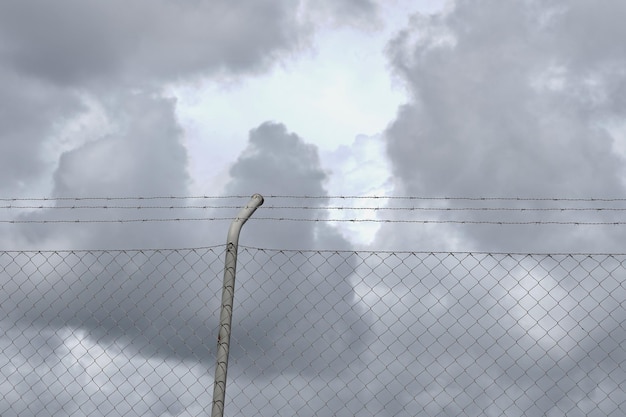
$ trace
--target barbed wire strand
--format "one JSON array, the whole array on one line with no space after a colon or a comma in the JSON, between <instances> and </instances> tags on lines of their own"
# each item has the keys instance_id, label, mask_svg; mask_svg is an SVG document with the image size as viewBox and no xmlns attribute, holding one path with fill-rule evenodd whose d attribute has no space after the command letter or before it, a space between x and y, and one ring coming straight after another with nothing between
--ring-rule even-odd
<instances>
[{"instance_id":1,"label":"barbed wire strand","mask_svg":"<svg viewBox=\"0 0 626 417\"><path fill-rule=\"evenodd\" d=\"M278 209L293 210L329 210L348 211L352 210L359 211L462 211L507 211L520 212L531 211L535 212L550 211L554 212L567 211L626 211L626 207L423 207L419 206L401 207L383 207L319 206L315 207L309 206L273 206L263 206L261 210L274 210ZM240 209L240 206L232 205L170 205L166 206L162 205L141 206L105 205L84 205L58 206L36 205L3 205L0 209L17 209L40 210L46 209L59 210L91 210L95 209L106 210L122 209L139 210L159 209L163 210L194 209Z\"/></svg>"},{"instance_id":2,"label":"barbed wire strand","mask_svg":"<svg viewBox=\"0 0 626 417\"><path fill-rule=\"evenodd\" d=\"M300 199L340 199L345 200L349 199L366 200L411 200L434 201L450 201L454 200L463 201L543 201L562 202L566 201L571 202L625 202L626 198L614 198L610 197L606 198L586 197L521 197L517 196L507 197L495 197L485 196L473 197L451 196L438 196L433 197L423 196L368 196L346 195L331 195L327 196L315 195L264 195L265 198ZM73 197L0 197L0 201L10 202L29 201L112 201L135 200L183 200L206 199L246 199L251 197L248 195L230 195L220 196L199 195L195 196L125 196L119 197L115 196Z\"/></svg>"},{"instance_id":3,"label":"barbed wire strand","mask_svg":"<svg viewBox=\"0 0 626 417\"><path fill-rule=\"evenodd\" d=\"M626 221L540 221L518 221L484 220L433 220L411 219L327 219L319 218L311 219L279 217L254 217L249 220L256 221L317 222L360 223L404 223L427 224L460 224L483 225L560 225L593 226L606 225L611 226L626 225ZM140 223L163 222L206 221L232 221L236 217L204 217L202 218L152 218L130 219L69 219L47 220L20 219L14 220L0 220L0 223L9 224L55 224L59 223L74 224L105 223Z\"/></svg>"}]
</instances>

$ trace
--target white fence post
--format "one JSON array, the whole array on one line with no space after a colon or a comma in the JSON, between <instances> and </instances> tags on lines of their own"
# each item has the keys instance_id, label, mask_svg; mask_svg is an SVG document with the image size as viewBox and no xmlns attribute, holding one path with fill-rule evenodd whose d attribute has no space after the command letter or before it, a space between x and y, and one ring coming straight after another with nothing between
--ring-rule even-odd
<instances>
[{"instance_id":1,"label":"white fence post","mask_svg":"<svg viewBox=\"0 0 626 417\"><path fill-rule=\"evenodd\" d=\"M245 223L257 209L263 204L264 200L260 194L254 194L248 203L238 214L231 224L228 232L227 239L223 287L217 350L217 361L216 365L212 409L212 417L223 417L224 408L228 361L235 283L238 242L241 229Z\"/></svg>"}]
</instances>

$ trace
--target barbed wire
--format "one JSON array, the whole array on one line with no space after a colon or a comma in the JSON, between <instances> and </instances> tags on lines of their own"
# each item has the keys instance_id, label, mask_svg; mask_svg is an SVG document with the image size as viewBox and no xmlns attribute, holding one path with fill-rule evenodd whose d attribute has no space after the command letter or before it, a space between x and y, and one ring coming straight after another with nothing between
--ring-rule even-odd
<instances>
[{"instance_id":1,"label":"barbed wire","mask_svg":"<svg viewBox=\"0 0 626 417\"><path fill-rule=\"evenodd\" d=\"M543 212L563 213L568 212L625 212L626 207L591 206L585 205L538 207L476 206L450 207L415 205L387 206L349 205L310 205L277 204L260 207L264 211L279 210L354 212L349 218L329 218L322 216L310 218L298 216L265 216L253 217L252 221L295 222L367 223L446 224L485 225L536 225L617 226L626 224L626 220L580 220L569 218L558 220L490 219L434 219L358 218L356 212L371 214L382 212L512 212L520 213ZM0 205L0 209L9 210L68 210L72 211L95 210L239 210L242 204L142 204L141 201L219 199L248 199L250 196L238 195L216 196L199 195L197 196L140 196L70 197L0 198L0 200L9 204ZM552 202L562 203L569 202L581 203L614 202L626 201L626 198L594 198L526 197L434 197L412 196L341 196L269 195L265 199L357 199L361 201L415 200L436 202L459 200L471 201ZM130 218L74 218L70 219L30 218L0 219L0 224L51 224L128 223L233 221L234 216L217 216L181 217L154 216ZM116 204L116 201L131 201L136 203ZM111 202L114 204L93 203L98 201ZM75 204L62 204L71 201ZM41 204L31 204L36 201Z\"/></svg>"},{"instance_id":2,"label":"barbed wire","mask_svg":"<svg viewBox=\"0 0 626 417\"><path fill-rule=\"evenodd\" d=\"M581 202L625 202L626 198L610 198L580 197L524 197L498 197L482 196L474 197L452 196L436 196L432 197L424 196L357 196L355 195L315 196L273 195L269 195L265 198L305 199L366 199L401 200L417 200L448 201L452 200L463 201L558 201Z\"/></svg>"},{"instance_id":3,"label":"barbed wire","mask_svg":"<svg viewBox=\"0 0 626 417\"><path fill-rule=\"evenodd\" d=\"M263 206L262 210L311 210L364 211L368 210L373 211L511 211L515 212L536 211L551 211L555 212L574 211L626 211L626 207L424 207L420 206L398 207L362 207L340 206ZM155 206L88 205L55 206L33 205L3 205L0 209L12 210L16 209L39 210L128 210L185 210L192 209L203 210L226 209L240 209L242 206L230 205L195 205L187 206L175 205L163 206L164 205Z\"/></svg>"},{"instance_id":4,"label":"barbed wire","mask_svg":"<svg viewBox=\"0 0 626 417\"><path fill-rule=\"evenodd\" d=\"M250 196L237 195L223 196L209 196L203 195L201 196L105 196L83 197L22 197L0 198L0 201L11 201L15 202L22 201L104 201L141 200L178 200L201 199L228 199L249 198Z\"/></svg>"},{"instance_id":5,"label":"barbed wire","mask_svg":"<svg viewBox=\"0 0 626 417\"><path fill-rule=\"evenodd\" d=\"M345 200L349 199L364 200L406 200L439 201L530 201L573 202L626 202L626 198L600 197L522 197L516 196L504 197L482 196L474 197L452 196L371 196L345 195L264 195L265 198L300 199L318 199ZM0 197L0 201L10 202L29 201L112 201L135 200L177 200L212 199L249 199L250 195L226 195L222 196L200 195L194 196L105 196L81 197Z\"/></svg>"},{"instance_id":6,"label":"barbed wire","mask_svg":"<svg viewBox=\"0 0 626 417\"><path fill-rule=\"evenodd\" d=\"M509 211L518 212L535 211L539 212L544 211L560 212L571 211L626 211L626 207L433 207L413 206L395 207L331 206L292 206L270 205L268 206L262 206L262 210L274 210L278 209L293 210L329 210L348 211L352 210L359 211L463 211ZM232 205L152 205L148 206L110 205L70 205L63 206L41 205L2 205L0 209L22 209L41 210L45 209L60 210L67 210L98 209L105 210L122 209L137 210L160 209L164 210L185 209L199 209L203 210L214 209L240 209L242 206Z\"/></svg>"},{"instance_id":7,"label":"barbed wire","mask_svg":"<svg viewBox=\"0 0 626 417\"><path fill-rule=\"evenodd\" d=\"M127 219L45 219L41 220L37 219L18 219L10 220L4 219L0 220L0 223L11 224L45 224L68 223L80 224L99 223L140 223L163 222L173 222L196 221L231 221L235 219L235 217L204 217L202 218L149 218Z\"/></svg>"},{"instance_id":8,"label":"barbed wire","mask_svg":"<svg viewBox=\"0 0 626 417\"><path fill-rule=\"evenodd\" d=\"M429 224L468 224L501 225L626 225L626 221L603 222L579 221L511 221L489 220L459 220L421 219L326 219L320 218L312 219L292 218L280 217L282 218L264 217L253 217L254 220L279 221L312 222L323 222L366 223L406 223Z\"/></svg>"},{"instance_id":9,"label":"barbed wire","mask_svg":"<svg viewBox=\"0 0 626 417\"><path fill-rule=\"evenodd\" d=\"M531 221L482 220L452 220L430 219L359 219L315 218L311 219L301 218L277 217L252 217L250 221L303 222L371 223L404 223L427 224L459 224L482 225L564 225L587 226L598 226L602 225L611 226L617 226L626 225L626 221L547 221L543 220ZM208 221L232 221L237 217L201 217L199 218L149 218L127 219L45 219L41 220L35 219L0 219L0 223L9 224L50 224L63 223L78 224L101 223L140 223L163 222Z\"/></svg>"}]
</instances>

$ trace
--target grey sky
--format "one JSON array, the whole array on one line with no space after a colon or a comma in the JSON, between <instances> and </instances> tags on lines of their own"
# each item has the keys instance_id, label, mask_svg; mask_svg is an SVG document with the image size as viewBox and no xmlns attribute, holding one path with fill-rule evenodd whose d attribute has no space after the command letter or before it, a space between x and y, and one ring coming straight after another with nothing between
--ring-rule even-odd
<instances>
[{"instance_id":1,"label":"grey sky","mask_svg":"<svg viewBox=\"0 0 626 417\"><path fill-rule=\"evenodd\" d=\"M412 24L390 41L387 53L397 74L413 95L386 131L387 148L398 194L426 196L582 197L623 195L624 155L616 152L620 138L612 128L625 107L616 94L626 83L622 70L626 51L616 47L624 29L616 16L624 17L624 8L608 2L535 2L459 1L448 15L414 16ZM579 270L563 272L560 264L536 266L531 258L522 261L504 274L508 259L494 266L486 259L478 266L473 258L465 259L453 275L444 268L450 259L438 254L422 273L420 282L380 280L377 286L402 294L401 287L418 285L408 294L440 294L452 304L431 302L432 308L419 312L407 306L428 305L428 299L387 302L389 317L408 317L392 325L417 333L427 332L411 352L425 362L433 361L427 370L450 363L449 380L434 388L428 374L415 380L426 392L437 393L458 390L473 399L466 410L452 408L431 409L444 415L489 413L495 401L505 405L514 398L519 415L575 414L567 390L576 384L582 389L580 400L602 386L596 382L618 374L623 378L623 369L603 365L623 361L623 351L614 345L623 337L624 308L604 307L593 297L576 299L576 284L586 288L623 287L623 271L611 278L604 269L586 275ZM609 227L588 230L558 226L532 227L455 225L451 227L424 226L421 233L402 233L404 227L391 225L380 230L376 242L388 246L418 250L447 250L454 248L494 251L622 251L621 230ZM521 220L519 212L486 213L467 211L458 216L466 220ZM572 219L572 212L528 212L522 220L562 221ZM450 207L477 206L501 207L502 203L451 201L440 203ZM614 216L591 211L577 217L583 221L610 221ZM510 203L509 207L548 208L549 202ZM588 319L597 333L593 340L580 326ZM414 261L407 259L393 270L397 275ZM552 370L553 388L542 375L547 368ZM485 370L472 375L473 363ZM590 314L593 320L578 308L582 303ZM610 413L601 406L591 413ZM474 325L464 320L470 317L478 317ZM388 351L404 346L398 341ZM567 275L578 278L566 284ZM500 276L494 288L489 282ZM434 357L434 350L447 352ZM439 349L427 349L431 342ZM486 383L490 389L476 389ZM598 347L596 337L604 340ZM407 366L415 365L409 357Z\"/></svg>"},{"instance_id":2,"label":"grey sky","mask_svg":"<svg viewBox=\"0 0 626 417\"><path fill-rule=\"evenodd\" d=\"M433 196L578 197L623 195L624 155L613 152L618 139L609 129L626 109L619 93L626 81L620 68L626 58L626 51L616 47L624 29L615 16L624 14L623 6L607 2L536 2L460 1L452 13L444 16L415 16L410 27L402 31L390 42L388 51L392 66L411 92L413 99L399 110L397 118L387 129L388 151L400 194ZM620 234L606 227L601 240L592 229L586 233L561 227L521 228L454 226L454 233L467 249L527 251L581 250L616 251ZM568 220L564 215L541 212L527 215L527 220ZM480 214L467 213L466 220L481 220ZM600 218L592 214L582 220L589 221ZM545 207L546 203L537 202L534 207Z\"/></svg>"},{"instance_id":3,"label":"grey sky","mask_svg":"<svg viewBox=\"0 0 626 417\"><path fill-rule=\"evenodd\" d=\"M229 381L232 415L293 415L526 415L617 415L610 396L623 394L625 323L623 258L430 253L463 250L506 252L625 252L622 227L520 226L383 224L370 246L375 250L426 251L421 254L355 253L351 231L325 222L249 221L244 230ZM456 0L436 14L416 14L392 31L385 50L390 72L409 97L383 131L335 150L325 167L318 146L279 118L249 127L245 148L229 165L221 192L227 195L321 195L305 203L313 208L330 205L329 183L347 170L345 160L355 160L351 174L374 190L382 184L396 196L620 197L624 192L626 50L623 45L626 5L608 1L560 0L504 2L500 0ZM28 1L0 4L0 172L6 180L0 187L3 196L34 196L42 189L54 197L189 195L191 182L189 132L181 122L179 103L166 92L177 82L191 87L210 81L234 86L313 52L317 31L350 28L363 36L381 26L383 4L371 1L196 1L111 1L88 5L78 0ZM0 415L202 415L212 378L221 273L221 247L214 249L136 252L14 252L2 254L0 370L7 383L0 385ZM0 224L2 249L98 249L203 247L223 244L228 222L157 222L145 224L114 223ZM612 221L620 212L558 212L498 213L498 219ZM23 211L18 220L73 219L95 212L47 209ZM138 217L223 217L233 213L217 209L198 212L161 208ZM130 216L127 209L99 211L99 218L111 220ZM550 201L502 202L513 207L549 208ZM293 210L260 210L254 216L292 217ZM489 220L493 212L460 212L465 220ZM392 178L373 178L370 168L389 165ZM298 216L308 220L338 214L302 210ZM229 147L228 139L215 135L207 139L216 148ZM365 154L368 140L382 145L380 155ZM476 203L451 200L440 203L453 208ZM293 201L276 199L265 204L288 205ZM320 253L292 249L337 251Z\"/></svg>"},{"instance_id":4,"label":"grey sky","mask_svg":"<svg viewBox=\"0 0 626 417\"><path fill-rule=\"evenodd\" d=\"M72 86L99 83L109 86L127 83L131 86L156 80L165 80L202 73L224 71L228 73L247 72L271 63L280 53L287 52L298 45L305 30L296 19L298 3L286 1L247 1L235 8L227 1L198 2L185 1L174 4L166 1L153 2L140 0L128 2L115 1L88 5L78 1L70 0L54 4L37 0L3 5L0 11L5 47L2 54L8 67L25 75L44 79L58 84Z\"/></svg>"},{"instance_id":5,"label":"grey sky","mask_svg":"<svg viewBox=\"0 0 626 417\"><path fill-rule=\"evenodd\" d=\"M28 80L2 66L0 70L0 93L3 98L0 102L0 132L3 151L0 157L0 170L2 177L6 179L0 187L3 192L10 193L20 193L25 191L31 183L50 170L50 163L42 151L46 138L55 131L55 121L66 116L68 111L74 112L82 110L82 104L72 93L48 84L39 80Z\"/></svg>"}]
</instances>

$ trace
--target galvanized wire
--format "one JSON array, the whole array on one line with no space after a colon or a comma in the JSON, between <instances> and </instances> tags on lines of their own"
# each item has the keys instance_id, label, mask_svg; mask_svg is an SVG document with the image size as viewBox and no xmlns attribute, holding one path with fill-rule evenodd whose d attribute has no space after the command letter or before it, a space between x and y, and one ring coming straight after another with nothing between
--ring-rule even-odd
<instances>
[{"instance_id":1,"label":"galvanized wire","mask_svg":"<svg viewBox=\"0 0 626 417\"><path fill-rule=\"evenodd\" d=\"M543 226L547 225L570 226L626 226L626 219L621 216L626 209L621 203L626 199L619 198L495 197L434 197L412 196L311 196L273 195L268 197L269 203L253 221L289 222L374 223L479 225L502 226ZM0 218L0 224L59 224L123 223L146 224L158 222L198 222L231 221L234 217L219 215L223 210L235 210L240 204L230 203L246 196L220 196L59 197L17 198L1 198L6 204L0 206L6 214L6 218ZM208 204L202 200L226 199L225 204ZM201 211L202 215L187 215L191 210Z\"/></svg>"},{"instance_id":2,"label":"galvanized wire","mask_svg":"<svg viewBox=\"0 0 626 417\"><path fill-rule=\"evenodd\" d=\"M626 407L626 254L533 254L389 251L308 251L240 247L226 413L231 416L468 416L501 415L624 416ZM0 251L0 416L64 415L85 416L205 415L210 408L224 247L178 249L51 251Z\"/></svg>"},{"instance_id":3,"label":"galvanized wire","mask_svg":"<svg viewBox=\"0 0 626 417\"><path fill-rule=\"evenodd\" d=\"M468 196L416 196L356 195L270 195L264 197L269 198L274 198L300 200L407 200L430 201L513 201L522 202L526 201L561 202L625 202L626 198L620 197L534 197L512 196L480 196L476 197ZM0 197L0 201L11 202L40 201L90 201L167 200L189 200L212 199L247 199L251 196L243 195L206 195L184 196L164 196L91 196L41 197Z\"/></svg>"},{"instance_id":4,"label":"galvanized wire","mask_svg":"<svg viewBox=\"0 0 626 417\"><path fill-rule=\"evenodd\" d=\"M491 225L502 226L506 225L521 226L557 225L568 226L626 226L626 221L553 221L549 220L525 221L490 220L450 220L428 219L394 219L320 218L269 217L256 217L251 221L296 222L314 222L349 223L396 223L419 224L446 224L469 225ZM161 222L232 221L235 217L174 217L170 218L162 217L160 218L141 218L93 219L89 218L85 219L14 219L10 220L0 219L0 224L76 224L109 223L148 223Z\"/></svg>"},{"instance_id":5,"label":"galvanized wire","mask_svg":"<svg viewBox=\"0 0 626 417\"><path fill-rule=\"evenodd\" d=\"M336 211L368 211L372 212L387 211L429 211L440 212L463 211L498 211L521 212L569 212L584 211L593 212L614 211L619 212L626 211L626 207L510 207L435 207L413 206L378 206L374 207L360 206L305 206L270 205L264 206L264 210L310 210L321 211L325 210ZM153 209L164 210L190 210L239 209L238 205L22 205L8 204L0 207L0 209L13 210L69 210L73 211L86 210L149 210Z\"/></svg>"}]
</instances>

